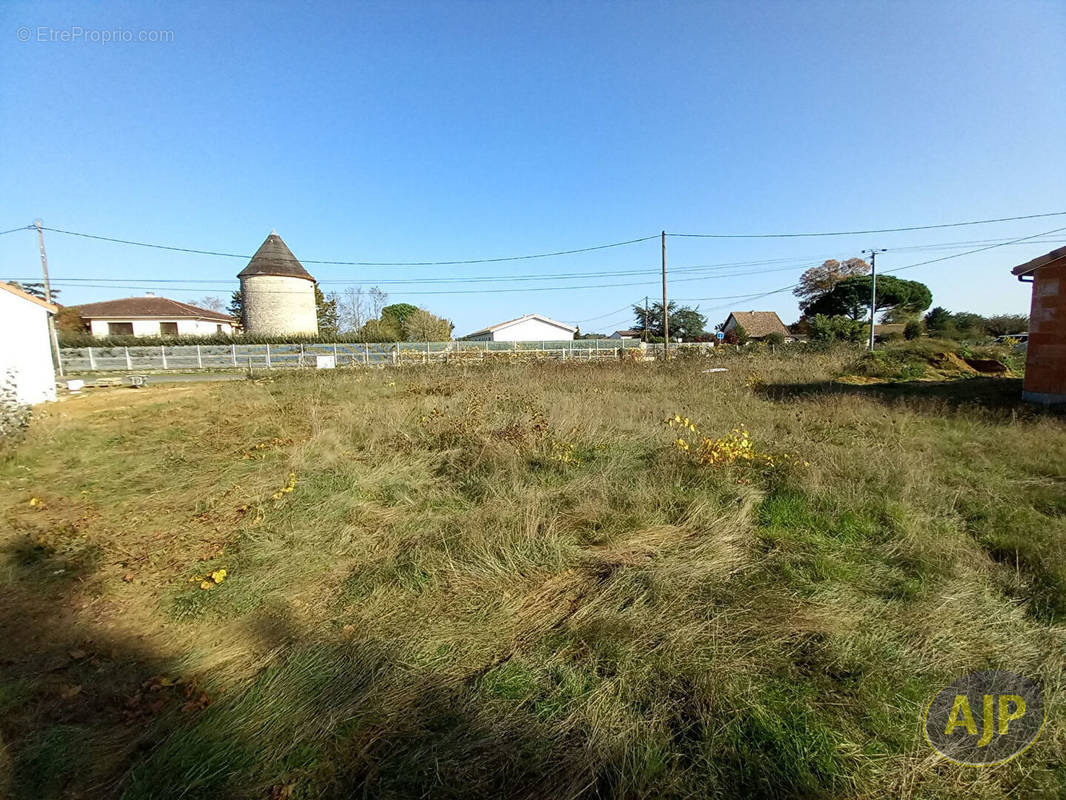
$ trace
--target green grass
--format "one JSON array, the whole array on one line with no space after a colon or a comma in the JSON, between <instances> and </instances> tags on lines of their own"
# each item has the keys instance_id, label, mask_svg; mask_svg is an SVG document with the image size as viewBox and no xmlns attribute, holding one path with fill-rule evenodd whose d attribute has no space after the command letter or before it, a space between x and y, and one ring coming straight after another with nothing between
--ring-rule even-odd
<instances>
[{"instance_id":1,"label":"green grass","mask_svg":"<svg viewBox=\"0 0 1066 800\"><path fill-rule=\"evenodd\" d=\"M1066 420L1019 404L1016 379L971 378L952 383L913 380L906 355L882 356L885 385L847 385L831 379L855 370L855 352L781 350L721 358L729 372L703 374L699 362L454 366L273 376L262 381L92 393L43 409L20 445L0 462L0 628L7 648L0 662L0 795L16 797L380 797L1053 798L1066 791L1066 733L1057 714L1066 645ZM934 693L961 674L997 666L1040 680L1053 704L1047 730L1029 753L1004 766L976 771L937 760L920 735L921 710ZM690 416L710 439L744 426L762 459L710 466L676 448L666 417ZM200 583L221 568L228 576L207 590Z\"/></svg>"}]
</instances>

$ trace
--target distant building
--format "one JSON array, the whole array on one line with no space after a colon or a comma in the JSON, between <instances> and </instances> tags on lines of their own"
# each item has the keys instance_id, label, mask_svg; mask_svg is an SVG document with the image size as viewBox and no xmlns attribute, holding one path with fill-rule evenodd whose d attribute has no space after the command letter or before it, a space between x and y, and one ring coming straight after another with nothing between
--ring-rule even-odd
<instances>
[{"instance_id":1,"label":"distant building","mask_svg":"<svg viewBox=\"0 0 1066 800\"><path fill-rule=\"evenodd\" d=\"M227 314L202 308L164 297L147 295L72 306L86 324L87 331L96 337L115 336L204 336L220 334L229 335L233 334L233 319Z\"/></svg>"},{"instance_id":2,"label":"distant building","mask_svg":"<svg viewBox=\"0 0 1066 800\"><path fill-rule=\"evenodd\" d=\"M740 325L751 340L761 340L774 333L779 333L788 340L792 337L786 326L782 323L776 312L768 311L735 311L730 313L721 329L723 333L728 333Z\"/></svg>"},{"instance_id":3,"label":"distant building","mask_svg":"<svg viewBox=\"0 0 1066 800\"><path fill-rule=\"evenodd\" d=\"M47 316L57 311L56 306L0 281L0 383L13 383L16 403L28 405L56 399L56 384Z\"/></svg>"},{"instance_id":4,"label":"distant building","mask_svg":"<svg viewBox=\"0 0 1066 800\"><path fill-rule=\"evenodd\" d=\"M642 339L644 335L644 330L637 330L631 329L629 330L618 330L610 334L608 338L620 340L635 339Z\"/></svg>"},{"instance_id":5,"label":"distant building","mask_svg":"<svg viewBox=\"0 0 1066 800\"><path fill-rule=\"evenodd\" d=\"M1066 403L1066 246L1015 267L1012 271L1020 281L1033 282L1023 396L1027 400L1044 404Z\"/></svg>"},{"instance_id":6,"label":"distant building","mask_svg":"<svg viewBox=\"0 0 1066 800\"><path fill-rule=\"evenodd\" d=\"M462 338L466 340L479 341L513 341L517 342L536 341L551 341L572 340L577 328L537 314L528 314L519 318L500 323L474 332Z\"/></svg>"},{"instance_id":7,"label":"distant building","mask_svg":"<svg viewBox=\"0 0 1066 800\"><path fill-rule=\"evenodd\" d=\"M243 304L243 330L248 335L318 335L317 307L315 297L315 280L303 267L276 232L272 231L239 275Z\"/></svg>"}]
</instances>

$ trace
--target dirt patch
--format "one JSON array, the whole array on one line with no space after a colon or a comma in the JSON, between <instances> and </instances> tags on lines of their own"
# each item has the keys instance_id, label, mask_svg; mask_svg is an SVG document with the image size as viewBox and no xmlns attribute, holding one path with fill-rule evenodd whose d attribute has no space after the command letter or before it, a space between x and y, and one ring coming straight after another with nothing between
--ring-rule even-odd
<instances>
[{"instance_id":1,"label":"dirt patch","mask_svg":"<svg viewBox=\"0 0 1066 800\"><path fill-rule=\"evenodd\" d=\"M965 363L978 373L989 374L1006 375L1010 372L1008 367L998 360L992 359L966 358Z\"/></svg>"},{"instance_id":2,"label":"dirt patch","mask_svg":"<svg viewBox=\"0 0 1066 800\"><path fill-rule=\"evenodd\" d=\"M930 366L944 373L976 374L976 370L967 364L965 360L953 353L947 352L937 352L929 355L927 359Z\"/></svg>"}]
</instances>

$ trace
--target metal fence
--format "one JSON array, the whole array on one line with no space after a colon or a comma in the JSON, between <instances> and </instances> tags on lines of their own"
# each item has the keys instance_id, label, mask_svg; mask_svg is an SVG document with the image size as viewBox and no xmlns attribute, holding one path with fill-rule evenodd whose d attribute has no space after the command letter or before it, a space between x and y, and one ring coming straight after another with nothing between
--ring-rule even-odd
<instances>
[{"instance_id":1,"label":"metal fence","mask_svg":"<svg viewBox=\"0 0 1066 800\"><path fill-rule=\"evenodd\" d=\"M575 359L617 358L623 349L640 348L641 342L634 340L585 339L580 340L521 342L456 341L444 342L272 344L209 344L197 345L64 348L60 351L64 372L71 373L106 371L156 371L160 370L314 368L320 356L333 357L335 366L379 366L481 359L489 356L506 357L507 353L536 358Z\"/></svg>"}]
</instances>

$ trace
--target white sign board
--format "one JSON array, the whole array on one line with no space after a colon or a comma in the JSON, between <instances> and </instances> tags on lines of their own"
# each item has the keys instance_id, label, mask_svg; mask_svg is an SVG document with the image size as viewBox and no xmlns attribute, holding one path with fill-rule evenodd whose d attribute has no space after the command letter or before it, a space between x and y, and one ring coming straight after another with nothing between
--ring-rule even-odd
<instances>
[{"instance_id":1,"label":"white sign board","mask_svg":"<svg viewBox=\"0 0 1066 800\"><path fill-rule=\"evenodd\" d=\"M332 369L336 367L335 356L331 355L316 355L316 369Z\"/></svg>"}]
</instances>

